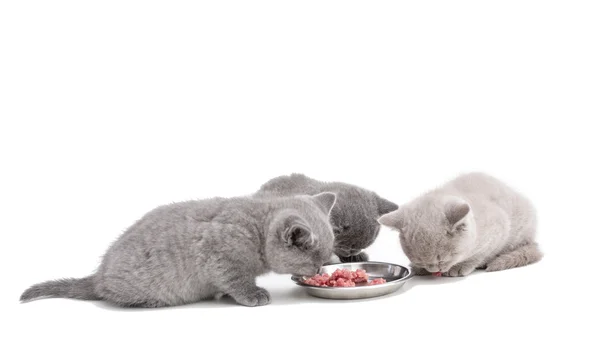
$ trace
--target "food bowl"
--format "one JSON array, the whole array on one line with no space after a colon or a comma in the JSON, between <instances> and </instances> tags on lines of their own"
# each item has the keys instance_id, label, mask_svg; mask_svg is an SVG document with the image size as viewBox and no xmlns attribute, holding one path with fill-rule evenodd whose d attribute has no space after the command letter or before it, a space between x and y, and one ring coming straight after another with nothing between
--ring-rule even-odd
<instances>
[{"instance_id":1,"label":"food bowl","mask_svg":"<svg viewBox=\"0 0 600 347\"><path fill-rule=\"evenodd\" d=\"M344 263L328 265L321 267L319 271L320 274L326 273L331 274L337 269L347 269L353 271L360 269L364 269L368 275L370 280L377 278L382 278L386 280L386 283L373 285L368 285L365 283L357 283L355 287L321 287L305 284L304 281L309 277L305 276L292 276L292 280L298 285L306 289L307 293L313 296L329 299L343 299L341 300L370 298L389 294L394 292L401 288L405 283L409 279L413 276L411 269L400 265L382 262L374 262L369 261L363 262Z\"/></svg>"}]
</instances>

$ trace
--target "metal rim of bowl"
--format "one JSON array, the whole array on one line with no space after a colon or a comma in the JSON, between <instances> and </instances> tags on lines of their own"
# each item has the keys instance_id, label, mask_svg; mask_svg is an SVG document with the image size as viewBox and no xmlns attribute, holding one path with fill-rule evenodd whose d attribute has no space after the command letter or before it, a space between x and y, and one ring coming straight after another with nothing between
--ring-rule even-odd
<instances>
[{"instance_id":1,"label":"metal rim of bowl","mask_svg":"<svg viewBox=\"0 0 600 347\"><path fill-rule=\"evenodd\" d=\"M379 288L393 286L401 282L404 282L413 277L414 273L410 267L403 266L398 264L384 262L370 261L361 262L339 263L342 264L379 264L396 266L407 270L408 274L404 277L381 284L375 285ZM316 288L324 290L344 290L348 291L355 290L364 290L365 286L353 287L323 287L306 284L296 279L306 276L292 276L291 279L298 285L303 287L312 288ZM340 264L330 264L324 266L331 266L338 265Z\"/></svg>"}]
</instances>

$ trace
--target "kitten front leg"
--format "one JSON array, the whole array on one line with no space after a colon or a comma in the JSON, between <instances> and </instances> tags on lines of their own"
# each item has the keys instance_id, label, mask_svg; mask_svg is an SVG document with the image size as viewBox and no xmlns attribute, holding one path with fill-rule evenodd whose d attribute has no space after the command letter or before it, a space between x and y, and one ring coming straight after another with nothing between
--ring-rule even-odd
<instances>
[{"instance_id":1,"label":"kitten front leg","mask_svg":"<svg viewBox=\"0 0 600 347\"><path fill-rule=\"evenodd\" d=\"M253 264L250 257L245 258L245 263L238 260L234 260L223 257L215 262L213 269L218 271L218 275L213 275L213 285L217 287L218 291L230 296L238 303L245 306L260 306L269 304L271 300L270 294L267 290L256 285L256 272L253 270L257 264Z\"/></svg>"},{"instance_id":2,"label":"kitten front leg","mask_svg":"<svg viewBox=\"0 0 600 347\"><path fill-rule=\"evenodd\" d=\"M230 296L238 303L242 305L250 307L268 305L271 301L270 293L265 289L256 285L254 277L246 276L239 276L232 279L232 276L228 276L229 278L218 286L222 292Z\"/></svg>"},{"instance_id":3,"label":"kitten front leg","mask_svg":"<svg viewBox=\"0 0 600 347\"><path fill-rule=\"evenodd\" d=\"M413 273L418 276L422 276L431 275L431 273L425 269L414 265L411 262L410 266L412 270Z\"/></svg>"},{"instance_id":4,"label":"kitten front leg","mask_svg":"<svg viewBox=\"0 0 600 347\"><path fill-rule=\"evenodd\" d=\"M237 289L229 293L232 298L241 305L253 307L266 305L271 303L271 299L270 294L266 289L253 285L252 286L248 285L243 288Z\"/></svg>"},{"instance_id":5,"label":"kitten front leg","mask_svg":"<svg viewBox=\"0 0 600 347\"><path fill-rule=\"evenodd\" d=\"M341 256L339 257L340 261L344 263L351 262L363 262L368 261L369 258L367 253L363 252L359 253L359 254L347 257L343 257Z\"/></svg>"},{"instance_id":6,"label":"kitten front leg","mask_svg":"<svg viewBox=\"0 0 600 347\"><path fill-rule=\"evenodd\" d=\"M450 268L451 269L447 272L441 274L444 276L451 277L460 277L469 275L471 273L477 268L478 262L470 262L469 261L465 262L459 263Z\"/></svg>"}]
</instances>

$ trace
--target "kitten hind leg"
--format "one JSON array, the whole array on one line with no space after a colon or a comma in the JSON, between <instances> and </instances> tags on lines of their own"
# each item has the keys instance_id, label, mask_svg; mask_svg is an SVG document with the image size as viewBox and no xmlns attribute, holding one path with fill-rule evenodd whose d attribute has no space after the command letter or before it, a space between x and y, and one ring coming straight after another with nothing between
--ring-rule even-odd
<instances>
[{"instance_id":1,"label":"kitten hind leg","mask_svg":"<svg viewBox=\"0 0 600 347\"><path fill-rule=\"evenodd\" d=\"M171 306L171 305L163 301L147 298L142 292L137 290L137 288L133 288L124 285L116 286L121 283L111 283L113 286L109 286L103 283L96 289L97 294L104 300L119 306L124 307L154 308L161 307Z\"/></svg>"},{"instance_id":2,"label":"kitten hind leg","mask_svg":"<svg viewBox=\"0 0 600 347\"><path fill-rule=\"evenodd\" d=\"M127 305L127 307L148 308L156 308L170 306L165 303L160 301L154 300L146 300L144 301L135 303Z\"/></svg>"},{"instance_id":3,"label":"kitten hind leg","mask_svg":"<svg viewBox=\"0 0 600 347\"><path fill-rule=\"evenodd\" d=\"M487 264L486 271L499 271L507 269L519 267L538 262L544 256L536 243L528 243L509 252L498 255L497 257L493 259Z\"/></svg>"}]
</instances>

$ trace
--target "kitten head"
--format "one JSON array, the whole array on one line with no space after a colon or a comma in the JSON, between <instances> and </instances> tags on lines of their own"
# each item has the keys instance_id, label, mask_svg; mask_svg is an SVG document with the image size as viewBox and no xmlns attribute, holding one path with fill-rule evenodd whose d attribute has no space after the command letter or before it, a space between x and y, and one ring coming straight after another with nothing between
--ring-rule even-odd
<instances>
[{"instance_id":1,"label":"kitten head","mask_svg":"<svg viewBox=\"0 0 600 347\"><path fill-rule=\"evenodd\" d=\"M469 255L474 246L476 229L472 211L470 205L463 199L452 196L426 196L416 200L394 212L385 215L378 219L380 223L400 232L400 242L405 254L414 265L425 269L430 272L446 272L454 265L466 259Z\"/></svg>"},{"instance_id":2,"label":"kitten head","mask_svg":"<svg viewBox=\"0 0 600 347\"><path fill-rule=\"evenodd\" d=\"M376 220L381 216L397 209L397 205L387 200L380 197L374 192L358 187L341 183L330 183L324 189L335 192L337 196L336 203L331 212L330 216L330 220L335 236L335 244L334 253L340 257L348 257L356 255L373 243L378 235L380 229L380 225Z\"/></svg>"},{"instance_id":3,"label":"kitten head","mask_svg":"<svg viewBox=\"0 0 600 347\"><path fill-rule=\"evenodd\" d=\"M324 192L313 196L297 196L289 198L278 199L276 209L269 225L269 230L266 242L266 259L273 271L277 273L311 276L317 273L321 266L330 259L333 250L334 238L332 229L328 221L329 214L336 201L335 193Z\"/></svg>"}]
</instances>

